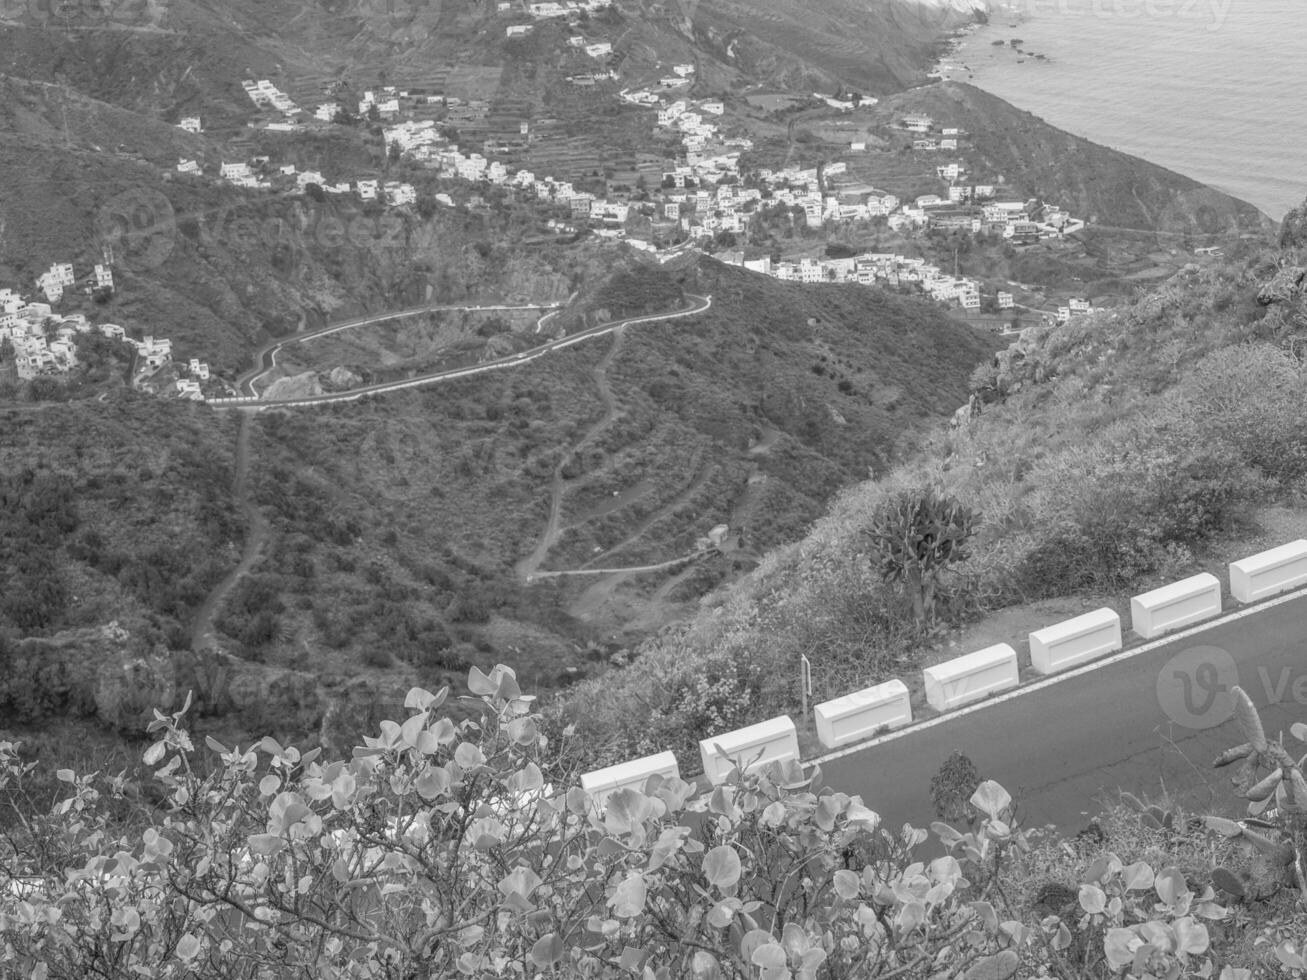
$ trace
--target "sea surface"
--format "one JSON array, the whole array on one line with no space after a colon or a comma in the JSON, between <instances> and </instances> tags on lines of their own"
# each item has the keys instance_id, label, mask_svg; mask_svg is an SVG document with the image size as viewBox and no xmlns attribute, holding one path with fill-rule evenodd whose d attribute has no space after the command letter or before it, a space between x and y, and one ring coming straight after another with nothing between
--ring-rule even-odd
<instances>
[{"instance_id":1,"label":"sea surface","mask_svg":"<svg viewBox=\"0 0 1307 980\"><path fill-rule=\"evenodd\" d=\"M988 25L967 36L945 62L947 78L972 83L1072 133L1169 168L1252 203L1277 221L1307 197L1307 52L1302 43L1307 11L1303 0L1018 0L996 6ZM1014 38L1021 38L1020 53L1008 43Z\"/></svg>"}]
</instances>

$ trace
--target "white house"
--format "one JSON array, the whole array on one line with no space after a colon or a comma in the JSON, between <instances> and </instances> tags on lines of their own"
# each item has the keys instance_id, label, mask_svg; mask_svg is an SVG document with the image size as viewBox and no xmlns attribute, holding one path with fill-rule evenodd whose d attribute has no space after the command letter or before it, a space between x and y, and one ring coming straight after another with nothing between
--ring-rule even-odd
<instances>
[{"instance_id":1,"label":"white house","mask_svg":"<svg viewBox=\"0 0 1307 980\"><path fill-rule=\"evenodd\" d=\"M1001 309L1012 309L1014 306L1014 295L1009 292L999 291L997 294L997 306Z\"/></svg>"},{"instance_id":2,"label":"white house","mask_svg":"<svg viewBox=\"0 0 1307 980\"><path fill-rule=\"evenodd\" d=\"M234 181L243 178L248 178L252 176L249 164L245 162L230 163L222 162L220 169L220 173L221 177L230 181Z\"/></svg>"},{"instance_id":3,"label":"white house","mask_svg":"<svg viewBox=\"0 0 1307 980\"><path fill-rule=\"evenodd\" d=\"M525 24L527 25L511 25L506 28L506 37L510 38L523 37L531 33L533 29L533 25Z\"/></svg>"},{"instance_id":4,"label":"white house","mask_svg":"<svg viewBox=\"0 0 1307 980\"><path fill-rule=\"evenodd\" d=\"M317 107L314 114L316 119L327 122L333 122L339 113L341 108L340 103L336 102L329 102L321 104Z\"/></svg>"},{"instance_id":5,"label":"white house","mask_svg":"<svg viewBox=\"0 0 1307 980\"><path fill-rule=\"evenodd\" d=\"M202 133L201 121L199 117L185 117L179 122L178 126L185 131L193 133Z\"/></svg>"},{"instance_id":6,"label":"white house","mask_svg":"<svg viewBox=\"0 0 1307 980\"><path fill-rule=\"evenodd\" d=\"M585 46L585 52L589 57L596 58L611 55L613 50L611 42L597 42Z\"/></svg>"},{"instance_id":7,"label":"white house","mask_svg":"<svg viewBox=\"0 0 1307 980\"><path fill-rule=\"evenodd\" d=\"M378 182L375 180L359 180L357 183L357 190L361 199L366 200L376 200L378 191Z\"/></svg>"},{"instance_id":8,"label":"white house","mask_svg":"<svg viewBox=\"0 0 1307 980\"><path fill-rule=\"evenodd\" d=\"M415 188L411 184L392 181L387 181L384 187L388 203L394 206L412 205L416 201Z\"/></svg>"},{"instance_id":9,"label":"white house","mask_svg":"<svg viewBox=\"0 0 1307 980\"><path fill-rule=\"evenodd\" d=\"M685 78L695 73L695 66L692 64L679 64L673 66L673 72L681 78Z\"/></svg>"},{"instance_id":10,"label":"white house","mask_svg":"<svg viewBox=\"0 0 1307 980\"><path fill-rule=\"evenodd\" d=\"M177 172L182 173L200 173L200 168L196 160L179 159L177 166Z\"/></svg>"},{"instance_id":11,"label":"white house","mask_svg":"<svg viewBox=\"0 0 1307 980\"><path fill-rule=\"evenodd\" d=\"M104 288L113 289L114 283L112 271L108 266L101 264L94 265L94 274L96 282L96 288Z\"/></svg>"}]
</instances>

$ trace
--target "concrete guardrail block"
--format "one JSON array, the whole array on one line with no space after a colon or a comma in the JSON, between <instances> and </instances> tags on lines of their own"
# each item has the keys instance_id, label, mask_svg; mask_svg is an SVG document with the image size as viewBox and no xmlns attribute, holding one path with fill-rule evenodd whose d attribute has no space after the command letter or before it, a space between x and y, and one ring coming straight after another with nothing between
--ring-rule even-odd
<instances>
[{"instance_id":1,"label":"concrete guardrail block","mask_svg":"<svg viewBox=\"0 0 1307 980\"><path fill-rule=\"evenodd\" d=\"M1217 615L1221 612L1221 586L1219 580L1209 573L1203 573L1131 598L1132 630L1143 638L1151 638Z\"/></svg>"},{"instance_id":2,"label":"concrete guardrail block","mask_svg":"<svg viewBox=\"0 0 1307 980\"><path fill-rule=\"evenodd\" d=\"M953 660L926 668L923 673L927 702L937 710L943 712L956 708L1018 685L1019 679L1016 652L1009 644L998 644Z\"/></svg>"},{"instance_id":3,"label":"concrete guardrail block","mask_svg":"<svg viewBox=\"0 0 1307 980\"><path fill-rule=\"evenodd\" d=\"M814 709L815 722L819 741L827 748L831 749L870 737L880 728L899 728L913 721L908 687L901 680L895 679L816 705Z\"/></svg>"},{"instance_id":4,"label":"concrete guardrail block","mask_svg":"<svg viewBox=\"0 0 1307 980\"><path fill-rule=\"evenodd\" d=\"M674 752L667 751L582 774L581 786L601 809L610 795L620 789L629 788L643 792L647 781L652 775L660 775L669 778L679 778L679 769Z\"/></svg>"},{"instance_id":5,"label":"concrete guardrail block","mask_svg":"<svg viewBox=\"0 0 1307 980\"><path fill-rule=\"evenodd\" d=\"M795 725L789 716L782 715L751 726L701 740L700 749L704 775L713 783L722 782L738 760L745 769L791 759L799 761L799 750Z\"/></svg>"},{"instance_id":6,"label":"concrete guardrail block","mask_svg":"<svg viewBox=\"0 0 1307 980\"><path fill-rule=\"evenodd\" d=\"M1300 539L1231 563L1229 569L1231 592L1235 599L1244 603L1257 601L1307 584L1307 540Z\"/></svg>"},{"instance_id":7,"label":"concrete guardrail block","mask_svg":"<svg viewBox=\"0 0 1307 980\"><path fill-rule=\"evenodd\" d=\"M1120 616L1110 608L1106 607L1029 633L1030 651L1032 666L1038 673L1047 675L1074 667L1107 653L1121 649L1123 644Z\"/></svg>"}]
</instances>

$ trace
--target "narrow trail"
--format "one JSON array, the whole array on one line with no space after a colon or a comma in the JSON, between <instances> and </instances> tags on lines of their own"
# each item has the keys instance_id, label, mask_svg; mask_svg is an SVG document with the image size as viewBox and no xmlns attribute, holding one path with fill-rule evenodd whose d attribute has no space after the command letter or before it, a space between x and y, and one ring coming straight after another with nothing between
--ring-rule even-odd
<instances>
[{"instance_id":1,"label":"narrow trail","mask_svg":"<svg viewBox=\"0 0 1307 980\"><path fill-rule=\"evenodd\" d=\"M697 466L697 472L690 482L672 499L644 518L626 538L581 565L581 569L588 569L598 561L606 560L638 541L655 525L687 504L709 479L715 469L715 465L711 464Z\"/></svg>"},{"instance_id":2,"label":"narrow trail","mask_svg":"<svg viewBox=\"0 0 1307 980\"><path fill-rule=\"evenodd\" d=\"M550 486L550 508L545 527L535 548L528 556L517 563L516 572L527 584L537 577L537 571L562 534L561 520L563 499L571 481L564 478L563 472L568 462L601 432L622 415L606 373L622 347L626 326L622 326L613 331L613 343L592 371L604 411L603 417L589 427L556 464Z\"/></svg>"},{"instance_id":3,"label":"narrow trail","mask_svg":"<svg viewBox=\"0 0 1307 980\"><path fill-rule=\"evenodd\" d=\"M535 579L575 576L605 575L626 576L668 569L696 559L706 552L696 551L658 563L640 566L608 568L547 571L533 573Z\"/></svg>"},{"instance_id":4,"label":"narrow trail","mask_svg":"<svg viewBox=\"0 0 1307 980\"><path fill-rule=\"evenodd\" d=\"M246 523L247 530L240 560L234 569L216 585L203 602L196 614L191 633L191 648L197 653L217 646L216 617L226 599L241 579L247 575L261 557L263 548L269 536L268 522L257 506L250 500L249 487L250 454L249 448L254 411L241 411L242 418L237 441L235 460L235 473L232 492Z\"/></svg>"}]
</instances>

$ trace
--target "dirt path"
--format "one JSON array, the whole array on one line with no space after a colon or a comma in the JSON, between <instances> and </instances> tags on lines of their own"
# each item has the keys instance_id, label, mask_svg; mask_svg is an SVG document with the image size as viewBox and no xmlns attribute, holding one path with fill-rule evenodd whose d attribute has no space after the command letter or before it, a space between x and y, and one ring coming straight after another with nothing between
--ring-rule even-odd
<instances>
[{"instance_id":1,"label":"dirt path","mask_svg":"<svg viewBox=\"0 0 1307 980\"><path fill-rule=\"evenodd\" d=\"M561 518L563 499L571 482L563 478L563 471L570 459L622 414L612 391L607 372L621 348L625 334L624 326L613 331L613 342L608 351L593 368L593 375L604 410L603 416L589 428L560 459L555 468L550 488L550 508L545 527L535 548L530 555L518 562L516 568L517 574L529 584L537 575L537 571L562 534Z\"/></svg>"},{"instance_id":2,"label":"dirt path","mask_svg":"<svg viewBox=\"0 0 1307 980\"><path fill-rule=\"evenodd\" d=\"M233 495L246 522L247 531L240 559L237 565L210 593L197 611L191 633L191 646L193 651L200 652L217 646L216 617L226 599L238 583L258 563L269 534L268 522L257 506L249 500L250 436L255 412L243 411L237 442L233 488Z\"/></svg>"},{"instance_id":3,"label":"dirt path","mask_svg":"<svg viewBox=\"0 0 1307 980\"><path fill-rule=\"evenodd\" d=\"M583 569L592 567L595 562L604 560L628 547L644 536L652 527L687 504L708 480L715 468L712 463L699 468L697 473L688 485L670 501L644 518L626 538L581 565Z\"/></svg>"}]
</instances>

